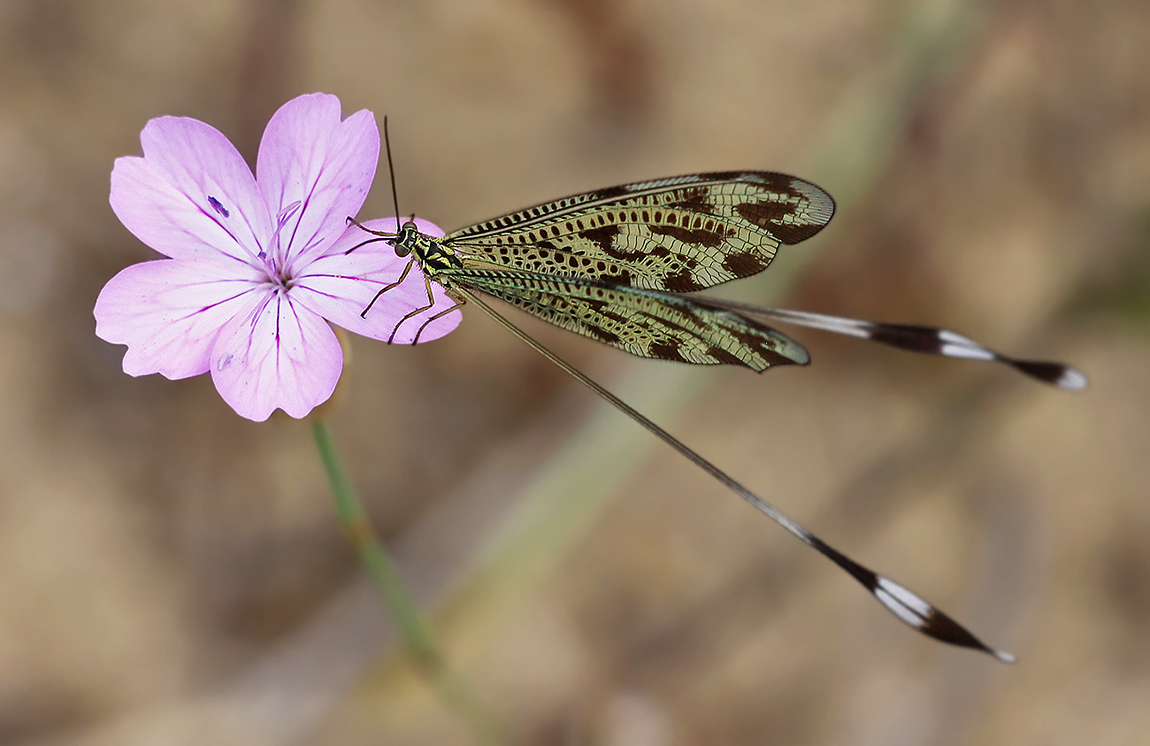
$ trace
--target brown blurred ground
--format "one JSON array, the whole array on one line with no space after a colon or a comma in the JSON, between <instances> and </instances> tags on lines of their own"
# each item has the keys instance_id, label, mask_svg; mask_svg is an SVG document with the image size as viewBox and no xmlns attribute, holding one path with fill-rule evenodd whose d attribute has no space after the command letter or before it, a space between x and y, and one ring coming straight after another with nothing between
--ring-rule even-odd
<instances>
[{"instance_id":1,"label":"brown blurred ground","mask_svg":"<svg viewBox=\"0 0 1150 746\"><path fill-rule=\"evenodd\" d=\"M422 596L443 602L437 621L452 658L528 744L1138 744L1150 740L1150 385L1150 254L1150 6L1139 0L982 2L485 0L289 2L0 1L0 521L0 744L467 744L459 724L389 651L390 632L335 522L306 425L246 423L229 411L205 378L176 382L122 375L119 350L94 338L91 306L102 284L124 265L150 257L107 208L108 175L115 157L138 152L143 123L164 113L194 116L221 128L252 160L265 119L288 97L318 89L391 118L401 205L449 229L552 197L629 180L700 170L759 168L800 172L841 200L832 226L729 294L831 313L947 326L1009 352L1074 361L1092 377L1088 393L1068 396L993 367L934 360L805 333L813 366L755 374L644 362L529 323L529 328L831 542L920 591L1022 660L1015 668L928 642L897 624L845 578L475 313L447 340L408 350L355 338L345 406L332 423L377 526L395 543ZM381 179L361 217L385 215L391 198Z\"/></svg>"}]
</instances>

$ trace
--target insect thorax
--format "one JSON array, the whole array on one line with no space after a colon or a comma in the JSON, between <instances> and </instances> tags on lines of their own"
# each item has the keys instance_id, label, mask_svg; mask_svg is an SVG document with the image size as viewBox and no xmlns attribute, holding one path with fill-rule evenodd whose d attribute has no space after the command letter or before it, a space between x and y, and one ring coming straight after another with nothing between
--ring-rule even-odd
<instances>
[{"instance_id":1,"label":"insect thorax","mask_svg":"<svg viewBox=\"0 0 1150 746\"><path fill-rule=\"evenodd\" d=\"M397 252L400 256L412 255L416 259L427 276L434 278L442 271L462 268L462 261L453 249L440 238L429 236L420 232L414 223L408 222L401 227L394 244Z\"/></svg>"}]
</instances>

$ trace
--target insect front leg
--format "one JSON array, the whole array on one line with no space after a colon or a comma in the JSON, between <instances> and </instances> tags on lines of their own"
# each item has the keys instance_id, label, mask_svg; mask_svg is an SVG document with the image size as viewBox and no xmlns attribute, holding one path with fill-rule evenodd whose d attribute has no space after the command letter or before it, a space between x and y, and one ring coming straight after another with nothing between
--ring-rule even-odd
<instances>
[{"instance_id":1,"label":"insect front leg","mask_svg":"<svg viewBox=\"0 0 1150 746\"><path fill-rule=\"evenodd\" d=\"M348 216L345 220L346 225L353 225L367 233L385 238L395 238L398 234L390 232L375 230L367 227L354 218L355 217Z\"/></svg>"},{"instance_id":2,"label":"insect front leg","mask_svg":"<svg viewBox=\"0 0 1150 746\"><path fill-rule=\"evenodd\" d=\"M353 225L365 232L377 237L367 239L344 252L345 255L350 254L361 247L365 245L379 241L384 241L391 246L395 246L395 242L398 237L398 233L390 233L383 231L379 231L368 228L350 216L346 218L347 225Z\"/></svg>"}]
</instances>

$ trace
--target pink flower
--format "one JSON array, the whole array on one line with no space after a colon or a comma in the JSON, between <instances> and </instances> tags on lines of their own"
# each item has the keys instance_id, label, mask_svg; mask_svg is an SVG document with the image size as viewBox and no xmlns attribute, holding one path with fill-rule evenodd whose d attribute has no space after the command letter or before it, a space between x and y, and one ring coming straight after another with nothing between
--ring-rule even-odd
<instances>
[{"instance_id":1,"label":"pink flower","mask_svg":"<svg viewBox=\"0 0 1150 746\"><path fill-rule=\"evenodd\" d=\"M384 293L364 319L359 316L379 290L397 280L411 258L398 258L390 245L345 222L361 208L372 182L379 154L379 132L371 113L362 110L342 121L337 97L314 93L289 101L271 118L261 141L255 177L234 146L217 130L193 118L166 117L150 120L141 135L144 156L118 158L111 176L110 204L122 223L144 243L169 258L133 265L120 272L103 289L95 305L96 334L108 342L128 345L122 368L133 377L156 372L174 380L209 372L220 395L241 416L262 422L278 407L294 417L303 417L332 394L342 369L343 353L329 322L369 337L410 344L423 321L453 304L440 287L433 284L435 307L395 327L407 313L428 304L424 278L416 264L402 284ZM453 331L461 314L451 313L431 323L419 336L422 343ZM396 219L370 221L372 229L395 231ZM421 231L443 235L435 225L416 220Z\"/></svg>"}]
</instances>

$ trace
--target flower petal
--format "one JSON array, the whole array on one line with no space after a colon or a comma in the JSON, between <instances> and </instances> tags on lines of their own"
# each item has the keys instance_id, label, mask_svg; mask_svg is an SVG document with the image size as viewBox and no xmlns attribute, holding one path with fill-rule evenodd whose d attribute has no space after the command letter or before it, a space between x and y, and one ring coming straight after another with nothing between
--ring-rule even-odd
<instances>
[{"instance_id":1,"label":"flower petal","mask_svg":"<svg viewBox=\"0 0 1150 746\"><path fill-rule=\"evenodd\" d=\"M192 262L177 260L157 260L134 265L123 270L107 283L98 297L94 311L97 335L108 342L129 345L123 361L123 371L134 376L159 373L170 379L179 379L206 372L209 367L209 353L222 327L246 305L244 295L258 295L260 275L249 269L249 277L238 276L224 259ZM231 277L220 270L222 265L231 271Z\"/></svg>"},{"instance_id":2,"label":"flower petal","mask_svg":"<svg viewBox=\"0 0 1150 746\"><path fill-rule=\"evenodd\" d=\"M431 282L433 306L404 321L406 315L428 305L427 285L418 263L412 263L412 257L397 257L394 248L382 240L364 243L374 237L353 225L319 258L309 264L292 289L292 297L339 326L367 337L402 344L413 344L417 333L421 343L442 337L456 328L463 317L457 310L432 321L420 332L421 326L434 316L451 308L455 303L439 283ZM386 231L396 231L396 218L366 222L364 227ZM442 230L427 221L415 220L421 231L430 235L443 236ZM410 268L402 283L389 289L371 304L379 291L397 281L410 263ZM371 307L365 316L361 316L370 303Z\"/></svg>"},{"instance_id":3,"label":"flower petal","mask_svg":"<svg viewBox=\"0 0 1150 746\"><path fill-rule=\"evenodd\" d=\"M179 259L227 256L249 263L272 234L272 218L246 163L230 142L218 130L193 118L163 117L149 121L140 136L145 156L118 158L111 176L110 204L121 221L140 240L162 254Z\"/></svg>"},{"instance_id":4,"label":"flower petal","mask_svg":"<svg viewBox=\"0 0 1150 746\"><path fill-rule=\"evenodd\" d=\"M226 402L241 416L256 421L266 420L278 407L293 417L301 418L330 397L340 376L343 360L342 351L333 331L324 319L280 292L270 298L256 299L226 325L217 339L211 354L211 374L217 389Z\"/></svg>"},{"instance_id":5,"label":"flower petal","mask_svg":"<svg viewBox=\"0 0 1150 746\"><path fill-rule=\"evenodd\" d=\"M302 253L335 240L343 233L347 218L358 213L372 184L379 156L379 133L372 113L363 109L342 121L339 98L325 94L310 94L293 99L280 108L269 122L261 142L257 164L258 183L270 210L278 216L294 204L299 205L281 231L281 265L293 273L294 261Z\"/></svg>"}]
</instances>

